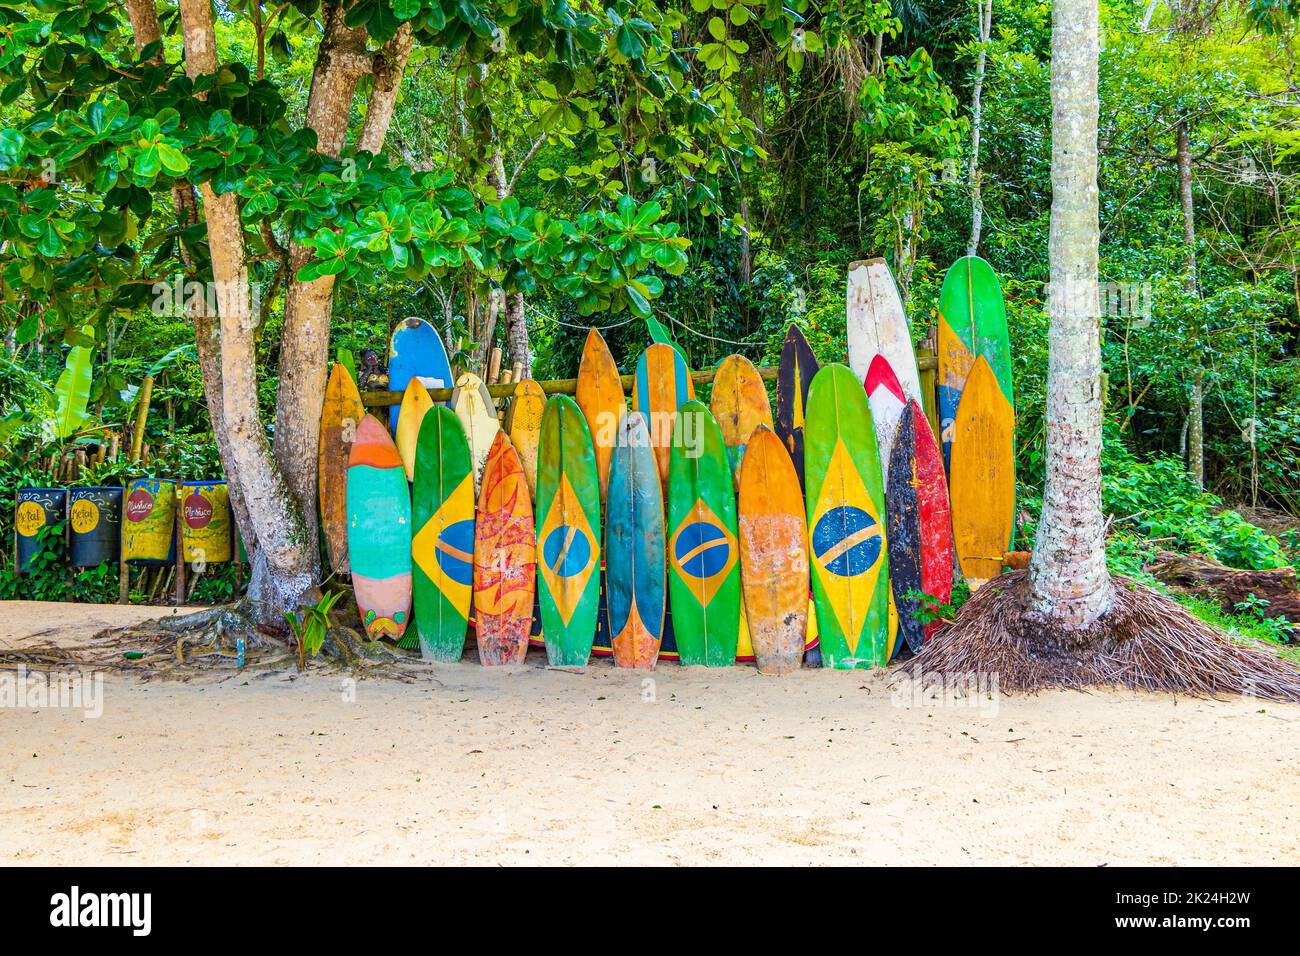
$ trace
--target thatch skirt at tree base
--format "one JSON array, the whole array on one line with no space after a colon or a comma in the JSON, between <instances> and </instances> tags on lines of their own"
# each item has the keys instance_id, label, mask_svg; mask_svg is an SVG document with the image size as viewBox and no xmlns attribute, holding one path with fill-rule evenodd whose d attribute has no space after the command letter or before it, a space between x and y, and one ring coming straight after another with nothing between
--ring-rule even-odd
<instances>
[{"instance_id":1,"label":"thatch skirt at tree base","mask_svg":"<svg viewBox=\"0 0 1300 956\"><path fill-rule=\"evenodd\" d=\"M1052 688L1118 687L1206 696L1237 694L1300 702L1300 668L1255 643L1238 643L1193 616L1170 598L1122 576L1114 576L1114 606L1082 632L1058 630L1029 612L1029 571L1013 571L987 582L960 610L954 623L925 644L924 651L904 666L901 672L923 683L974 674L995 682L999 691L1030 692Z\"/></svg>"}]
</instances>

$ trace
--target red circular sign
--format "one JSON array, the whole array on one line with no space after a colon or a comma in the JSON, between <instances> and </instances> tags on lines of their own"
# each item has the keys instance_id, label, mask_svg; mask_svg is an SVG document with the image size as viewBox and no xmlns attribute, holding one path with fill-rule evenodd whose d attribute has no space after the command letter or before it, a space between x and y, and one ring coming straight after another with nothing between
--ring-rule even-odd
<instances>
[{"instance_id":1,"label":"red circular sign","mask_svg":"<svg viewBox=\"0 0 1300 956\"><path fill-rule=\"evenodd\" d=\"M145 487L139 487L129 495L126 507L126 516L129 521L138 522L145 520L152 512L154 505L154 497Z\"/></svg>"},{"instance_id":2,"label":"red circular sign","mask_svg":"<svg viewBox=\"0 0 1300 956\"><path fill-rule=\"evenodd\" d=\"M184 519L188 527L196 530L204 528L209 524L213 514L213 508L210 501L195 491L184 500Z\"/></svg>"}]
</instances>

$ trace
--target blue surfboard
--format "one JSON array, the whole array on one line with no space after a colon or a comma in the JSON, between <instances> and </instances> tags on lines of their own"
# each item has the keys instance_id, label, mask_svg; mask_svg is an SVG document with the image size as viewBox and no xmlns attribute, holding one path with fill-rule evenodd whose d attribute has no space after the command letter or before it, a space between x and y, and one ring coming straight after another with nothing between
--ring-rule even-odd
<instances>
[{"instance_id":1,"label":"blue surfboard","mask_svg":"<svg viewBox=\"0 0 1300 956\"><path fill-rule=\"evenodd\" d=\"M389 352L389 391L404 392L412 377L419 377L427 388L452 388L454 383L448 355L436 330L427 321L412 317L400 321L392 333ZM399 416L399 405L389 408L389 424L391 433L395 435Z\"/></svg>"}]
</instances>

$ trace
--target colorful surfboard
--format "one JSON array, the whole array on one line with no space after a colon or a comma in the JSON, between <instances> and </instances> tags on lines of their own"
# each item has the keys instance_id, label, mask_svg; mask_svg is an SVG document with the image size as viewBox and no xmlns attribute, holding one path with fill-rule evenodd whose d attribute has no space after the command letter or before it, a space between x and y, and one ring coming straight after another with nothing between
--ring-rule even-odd
<instances>
[{"instance_id":1,"label":"colorful surfboard","mask_svg":"<svg viewBox=\"0 0 1300 956\"><path fill-rule=\"evenodd\" d=\"M876 438L865 391L850 368L832 363L820 369L809 390L805 452L806 486L805 496L809 530L811 574L823 665L832 668L882 667L887 661L889 576L883 488Z\"/></svg>"},{"instance_id":2,"label":"colorful surfboard","mask_svg":"<svg viewBox=\"0 0 1300 956\"><path fill-rule=\"evenodd\" d=\"M404 392L412 377L419 377L427 388L447 388L453 385L452 372L446 350L436 330L427 322L416 317L410 317L397 323L390 340L388 371L390 390ZM400 415L400 405L389 409L389 428L395 435Z\"/></svg>"},{"instance_id":3,"label":"colorful surfboard","mask_svg":"<svg viewBox=\"0 0 1300 956\"><path fill-rule=\"evenodd\" d=\"M590 328L583 350L578 372L575 398L584 415L593 439L600 486L602 508L607 500L609 469L619 423L626 410L626 403L618 368L603 338L597 330Z\"/></svg>"},{"instance_id":4,"label":"colorful surfboard","mask_svg":"<svg viewBox=\"0 0 1300 956\"><path fill-rule=\"evenodd\" d=\"M921 405L912 400L901 419L893 444L886 499L891 588L898 611L900 633L908 649L917 654L937 622L923 626L916 616L922 607L922 600L909 594L926 594L945 604L950 599L953 581L953 549L947 484L937 443Z\"/></svg>"},{"instance_id":5,"label":"colorful surfboard","mask_svg":"<svg viewBox=\"0 0 1300 956\"><path fill-rule=\"evenodd\" d=\"M803 497L789 453L774 432L760 425L751 436L740 472L739 510L739 543L745 606L750 638L760 673L782 675L800 669L806 641L809 580L807 537Z\"/></svg>"},{"instance_id":6,"label":"colorful surfboard","mask_svg":"<svg viewBox=\"0 0 1300 956\"><path fill-rule=\"evenodd\" d=\"M694 386L683 358L670 344L655 344L648 347L638 359L632 409L643 413L658 467L661 484L667 482L670 449L676 412L684 402L695 397Z\"/></svg>"},{"instance_id":7,"label":"colorful surfboard","mask_svg":"<svg viewBox=\"0 0 1300 956\"><path fill-rule=\"evenodd\" d=\"M635 411L622 417L611 461L608 504L605 533L607 581L606 590L612 651L617 667L653 668L657 659L661 640L665 605L665 543L663 503L658 468L643 414Z\"/></svg>"},{"instance_id":8,"label":"colorful surfboard","mask_svg":"<svg viewBox=\"0 0 1300 956\"><path fill-rule=\"evenodd\" d=\"M412 529L410 492L401 460L390 436L379 420L367 414L358 426L350 454L346 486L350 562L354 591L363 626L369 639L401 639L409 622L412 597L411 537Z\"/></svg>"},{"instance_id":9,"label":"colorful surfboard","mask_svg":"<svg viewBox=\"0 0 1300 956\"><path fill-rule=\"evenodd\" d=\"M864 384L878 440L878 449L881 460L883 480L888 484L890 459L895 435L906 410L908 401L920 399L905 395L901 385L890 364L884 356L877 354L871 361Z\"/></svg>"},{"instance_id":10,"label":"colorful surfboard","mask_svg":"<svg viewBox=\"0 0 1300 956\"><path fill-rule=\"evenodd\" d=\"M414 535L412 541L414 612L422 658L446 662L458 662L463 654L472 599L475 508L471 455L462 425L450 409L439 404L426 414L419 433L413 494Z\"/></svg>"},{"instance_id":11,"label":"colorful surfboard","mask_svg":"<svg viewBox=\"0 0 1300 956\"><path fill-rule=\"evenodd\" d=\"M346 494L348 461L356 431L365 414L360 395L354 380L343 363L335 363L330 372L322 412L318 451L318 497L322 528L330 564L336 574L344 575L350 571L347 542L348 528Z\"/></svg>"},{"instance_id":12,"label":"colorful surfboard","mask_svg":"<svg viewBox=\"0 0 1300 956\"><path fill-rule=\"evenodd\" d=\"M752 362L743 356L734 354L724 358L718 367L712 387L710 408L719 425L737 484L739 479L738 469L750 435L760 425L772 428L774 423L766 386Z\"/></svg>"},{"instance_id":13,"label":"colorful surfboard","mask_svg":"<svg viewBox=\"0 0 1300 956\"><path fill-rule=\"evenodd\" d=\"M495 404L485 384L473 373L463 373L457 381L451 399L451 407L460 421L465 432L474 466L474 477L476 493L480 489L483 470L487 457L500 428Z\"/></svg>"},{"instance_id":14,"label":"colorful surfboard","mask_svg":"<svg viewBox=\"0 0 1300 956\"><path fill-rule=\"evenodd\" d=\"M878 354L882 355L893 369L908 399L921 400L919 377L909 326L895 281L885 260L878 258L851 263L848 270L847 327L849 364L861 382L867 378L872 359Z\"/></svg>"},{"instance_id":15,"label":"colorful surfboard","mask_svg":"<svg viewBox=\"0 0 1300 956\"><path fill-rule=\"evenodd\" d=\"M740 574L735 497L731 467L719 425L703 402L690 400L678 409L670 457L667 509L667 546L669 597L680 662L684 665L731 666L736 660L740 609Z\"/></svg>"},{"instance_id":16,"label":"colorful surfboard","mask_svg":"<svg viewBox=\"0 0 1300 956\"><path fill-rule=\"evenodd\" d=\"M412 378L406 387L400 407L400 414L395 433L395 444L402 461L408 481L413 482L415 473L417 444L422 423L427 413L434 405L427 389L418 378Z\"/></svg>"},{"instance_id":17,"label":"colorful surfboard","mask_svg":"<svg viewBox=\"0 0 1300 956\"><path fill-rule=\"evenodd\" d=\"M547 400L544 390L534 379L524 379L517 384L506 415L505 428L521 460L532 499L536 503L538 458L538 451L542 419Z\"/></svg>"},{"instance_id":18,"label":"colorful surfboard","mask_svg":"<svg viewBox=\"0 0 1300 956\"><path fill-rule=\"evenodd\" d=\"M949 480L954 545L963 576L973 590L1002 572L1002 561L1013 531L1015 503L1014 412L985 356L978 356L967 377L953 425Z\"/></svg>"},{"instance_id":19,"label":"colorful surfboard","mask_svg":"<svg viewBox=\"0 0 1300 956\"><path fill-rule=\"evenodd\" d=\"M980 257L963 257L955 262L947 272L940 292L937 343L938 347L937 402L945 466L951 463L952 428L965 383L977 357L983 356L989 364L1007 405L1014 409L1011 357L1004 299L999 279L989 264Z\"/></svg>"},{"instance_id":20,"label":"colorful surfboard","mask_svg":"<svg viewBox=\"0 0 1300 956\"><path fill-rule=\"evenodd\" d=\"M527 486L519 458L504 431L496 434L484 467L475 527L473 590L477 642L480 660L484 666L522 664L527 651L536 584L535 533Z\"/></svg>"},{"instance_id":21,"label":"colorful surfboard","mask_svg":"<svg viewBox=\"0 0 1300 956\"><path fill-rule=\"evenodd\" d=\"M787 330L782 349L777 378L777 399L774 430L788 451L802 490L805 480L804 458L805 414L808 388L820 367L803 333L797 325L791 324Z\"/></svg>"},{"instance_id":22,"label":"colorful surfboard","mask_svg":"<svg viewBox=\"0 0 1300 956\"><path fill-rule=\"evenodd\" d=\"M536 511L538 574L542 627L549 663L553 666L585 666L590 655L597 625L601 539L599 484L595 453L587 423L577 403L567 395L555 395L547 402L542 422Z\"/></svg>"}]
</instances>

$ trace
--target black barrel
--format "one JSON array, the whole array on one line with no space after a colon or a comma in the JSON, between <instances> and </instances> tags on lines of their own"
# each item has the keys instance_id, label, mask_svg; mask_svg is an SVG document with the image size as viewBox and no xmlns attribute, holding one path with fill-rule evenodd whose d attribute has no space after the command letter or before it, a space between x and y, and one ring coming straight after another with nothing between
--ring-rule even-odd
<instances>
[{"instance_id":1,"label":"black barrel","mask_svg":"<svg viewBox=\"0 0 1300 956\"><path fill-rule=\"evenodd\" d=\"M68 506L70 563L75 567L88 568L97 566L105 562L117 562L120 554L122 487L102 486L70 489Z\"/></svg>"},{"instance_id":2,"label":"black barrel","mask_svg":"<svg viewBox=\"0 0 1300 956\"><path fill-rule=\"evenodd\" d=\"M16 566L19 573L26 571L34 557L40 550L40 531L47 526L56 524L65 518L67 490L60 488L40 488L28 487L18 489L15 519L16 541Z\"/></svg>"}]
</instances>

